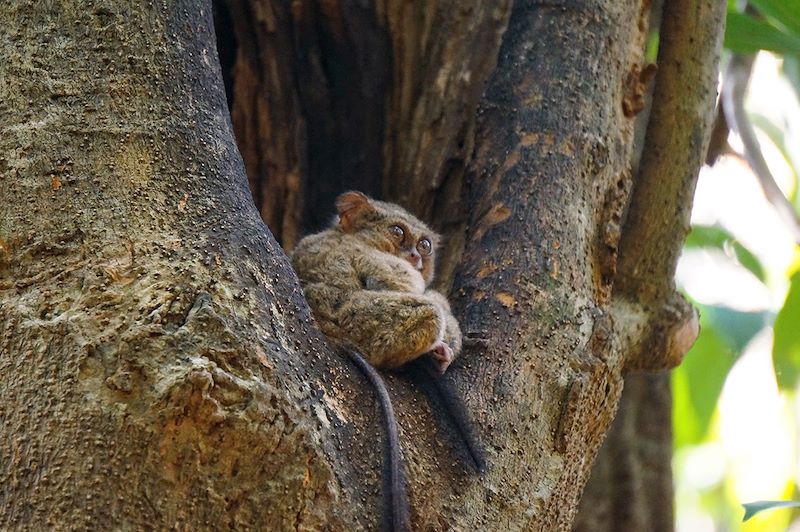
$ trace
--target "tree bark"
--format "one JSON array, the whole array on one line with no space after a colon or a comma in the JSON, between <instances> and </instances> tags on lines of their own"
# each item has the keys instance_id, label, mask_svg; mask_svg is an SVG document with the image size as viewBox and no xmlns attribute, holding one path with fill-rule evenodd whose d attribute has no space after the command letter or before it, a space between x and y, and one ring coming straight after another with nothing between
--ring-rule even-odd
<instances>
[{"instance_id":1,"label":"tree bark","mask_svg":"<svg viewBox=\"0 0 800 532\"><path fill-rule=\"evenodd\" d=\"M401 427L414 523L417 529L567 529L621 392L623 370L640 365L636 347L646 343L659 351L648 368L675 364L674 330L685 331L687 315L662 315L657 304L674 297L666 288L644 304L628 296L622 314L615 305L617 252L632 184L633 115L626 104L636 93L649 3L637 0L572 3L383 0L375 2L232 0L217 5L217 23L233 124L245 163L236 152L215 47L210 2L174 2L129 6L112 0L0 6L0 19L10 37L2 40L0 174L0 310L0 369L8 385L0 388L0 455L0 523L4 528L47 527L334 529L375 528L381 513L381 433L376 403L359 374L323 344L282 250L258 218L260 213L288 249L303 231L326 223L336 192L354 187L401 203L436 224L448 237L439 274L440 286L449 287L469 345L446 377L465 397L489 454L486 477L469 476L438 417L414 383L397 374L386 375ZM665 192L686 208L685 186ZM663 287L670 265L663 265L652 280ZM655 316L661 321L655 331L637 326ZM667 230L674 248L684 235Z\"/></svg>"},{"instance_id":2,"label":"tree bark","mask_svg":"<svg viewBox=\"0 0 800 532\"><path fill-rule=\"evenodd\" d=\"M376 468L379 460L363 445L376 427L356 405L369 402L356 379L326 349L314 329L289 263L254 211L231 131L215 53L210 4L192 2L163 4L76 1L57 4L3 3L0 16L7 37L2 39L0 171L0 369L5 384L0 387L0 527L6 529L85 528L247 527L272 529L336 527L355 512L339 502L346 479ZM333 429L345 419L360 429L358 438L352 428Z\"/></svg>"},{"instance_id":3,"label":"tree bark","mask_svg":"<svg viewBox=\"0 0 800 532\"><path fill-rule=\"evenodd\" d=\"M639 531L668 532L674 530L672 477L671 470L672 446L670 381L666 373L628 375L625 380L625 386L616 417L594 465L591 477L581 500L578 516L573 524L573 530L590 532L601 531Z\"/></svg>"},{"instance_id":4,"label":"tree bark","mask_svg":"<svg viewBox=\"0 0 800 532\"><path fill-rule=\"evenodd\" d=\"M619 274L615 286L617 313L628 317L619 334L629 345L627 369L653 369L677 364L694 340L698 326L695 310L675 291L674 270L683 240L690 230L689 219L698 170L706 157L713 125L720 49L725 17L725 4L712 0L670 0L655 6L654 20L660 20L658 70L644 128L645 136L636 164L637 176L621 242ZM626 391L621 399L620 413L601 452L581 506L574 530L603 531L673 530L674 526L671 472L671 398L668 372L648 374L630 373L626 378ZM631 303L649 309L646 317L627 312Z\"/></svg>"}]
</instances>

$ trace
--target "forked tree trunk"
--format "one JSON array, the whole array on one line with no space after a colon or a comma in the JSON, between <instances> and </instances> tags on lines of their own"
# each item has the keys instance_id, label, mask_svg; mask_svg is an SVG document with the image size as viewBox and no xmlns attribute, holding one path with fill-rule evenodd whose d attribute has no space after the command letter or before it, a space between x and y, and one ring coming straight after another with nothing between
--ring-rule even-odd
<instances>
[{"instance_id":1,"label":"forked tree trunk","mask_svg":"<svg viewBox=\"0 0 800 532\"><path fill-rule=\"evenodd\" d=\"M632 178L634 115L647 79L642 57L649 1L546 4L531 1L341 2L234 0L218 6L217 28L233 120L245 165L236 152L217 58L210 2L77 2L0 6L4 37L0 44L0 283L0 523L3 528L175 528L334 529L375 528L381 516L382 433L373 396L357 372L330 350L316 330L286 258L258 216L259 212L288 249L304 230L324 224L335 192L354 187L398 201L431 220L449 237L439 274L471 343L447 377L465 397L488 453L489 472L482 478L469 475L419 389L401 376L387 375L400 422L416 529L569 529L591 464L614 413L626 369L660 369L676 364L695 334L693 312L674 295L670 273L686 227L690 198L711 111L723 2L697 0L708 39L692 58L698 65L669 75L694 91L673 122L647 129L693 127L692 145L669 144L668 158L683 159L673 179L653 160ZM639 216L655 205L666 212L650 220ZM666 96L688 98L666 80ZM250 202L245 166L256 205Z\"/></svg>"}]
</instances>

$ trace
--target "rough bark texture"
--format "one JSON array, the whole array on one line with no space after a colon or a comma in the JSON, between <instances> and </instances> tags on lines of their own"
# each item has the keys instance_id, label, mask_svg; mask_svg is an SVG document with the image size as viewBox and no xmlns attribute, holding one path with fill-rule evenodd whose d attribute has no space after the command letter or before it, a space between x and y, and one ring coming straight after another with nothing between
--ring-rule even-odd
<instances>
[{"instance_id":1,"label":"rough bark texture","mask_svg":"<svg viewBox=\"0 0 800 532\"><path fill-rule=\"evenodd\" d=\"M621 243L619 276L614 288L621 341L626 344L627 368L657 369L678 364L697 333L697 314L675 290L673 278L680 246L689 229L689 217L698 170L707 154L712 129L722 31L725 15L725 4L714 0L667 0L662 8L656 4L653 20L661 20L658 71L645 125L646 132L638 162L637 176ZM618 417L600 454L582 502L575 529L596 532L605 531L673 530L671 466L671 398L667 372L651 374L627 374Z\"/></svg>"},{"instance_id":2,"label":"rough bark texture","mask_svg":"<svg viewBox=\"0 0 800 532\"><path fill-rule=\"evenodd\" d=\"M671 469L672 443L670 382L666 373L627 376L617 415L594 465L592 475L581 500L580 509L572 530L583 532L608 531L639 531L668 532L674 530L673 507L673 491Z\"/></svg>"},{"instance_id":3,"label":"rough bark texture","mask_svg":"<svg viewBox=\"0 0 800 532\"><path fill-rule=\"evenodd\" d=\"M0 14L7 37L1 40L0 151L0 356L0 457L0 529L250 527L264 529L319 528L355 514L354 508L341 504L341 479L379 466L373 450L363 448L375 427L360 411L346 412L365 399L359 382L327 354L312 326L290 266L254 211L231 133L215 52L209 5L94 2L3 4ZM354 439L351 429L330 431L345 418L368 432ZM332 469L340 456L361 454L364 460L342 458L350 464Z\"/></svg>"},{"instance_id":4,"label":"rough bark texture","mask_svg":"<svg viewBox=\"0 0 800 532\"><path fill-rule=\"evenodd\" d=\"M265 218L288 249L305 229L325 223L336 192L353 187L401 202L448 234L439 283L449 287L470 346L447 376L465 397L488 451L489 473L481 479L467 474L446 428L414 383L397 374L386 376L401 426L414 522L417 529L568 529L601 440L613 417L632 346L659 335L626 324L627 315L650 317L650 308L631 297L620 317L614 309L617 251L631 183L634 110L642 74L641 54L649 3L640 0L581 2L375 1L230 1L215 6L231 114L245 164L234 149L215 49L210 2L127 3L99 1L2 5L0 19L9 37L0 41L0 127L0 225L0 370L8 386L0 387L0 456L0 522L3 528L58 527L322 529L375 528L380 516L381 416L365 382L320 340L284 255L257 216ZM669 190L670 200L685 202L685 190Z\"/></svg>"},{"instance_id":5,"label":"rough bark texture","mask_svg":"<svg viewBox=\"0 0 800 532\"><path fill-rule=\"evenodd\" d=\"M465 332L487 339L486 353L472 355L454 376L471 375L468 397L482 415L480 421L495 456L497 494L477 514L488 519L478 524L503 528L519 526L510 516L528 516L523 528L547 530L568 528L594 455L611 420L622 388L620 354L615 348L607 315L615 247L615 223L621 216L630 179L627 165L632 138L632 119L622 113L626 74L639 66L642 28L625 22L642 7L633 1L538 7L535 2L516 2L500 51L498 65L479 108L474 160L470 163L467 179L469 226L462 265L458 270L454 286ZM498 499L510 513L496 512Z\"/></svg>"}]
</instances>

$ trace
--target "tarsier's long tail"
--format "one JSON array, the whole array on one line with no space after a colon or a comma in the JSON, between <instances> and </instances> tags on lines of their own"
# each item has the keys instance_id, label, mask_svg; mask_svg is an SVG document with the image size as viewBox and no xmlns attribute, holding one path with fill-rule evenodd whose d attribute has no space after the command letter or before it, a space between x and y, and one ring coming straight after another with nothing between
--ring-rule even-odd
<instances>
[{"instance_id":1,"label":"tarsier's long tail","mask_svg":"<svg viewBox=\"0 0 800 532\"><path fill-rule=\"evenodd\" d=\"M399 440L398 427L390 397L388 391L382 378L372 365L367 362L359 353L347 349L347 354L367 378L378 396L384 418L384 424L386 428L388 453L389 457L386 473L389 477L389 491L387 505L390 513L389 520L392 532L407 532L411 530L409 508L407 498L404 468Z\"/></svg>"},{"instance_id":2,"label":"tarsier's long tail","mask_svg":"<svg viewBox=\"0 0 800 532\"><path fill-rule=\"evenodd\" d=\"M440 403L445 414L455 429L464 446L470 462L475 471L482 475L486 470L486 463L484 450L475 435L474 425L469 416L464 402L458 395L451 384L444 380L435 367L429 357L421 357L406 365L415 377L416 382L424 388L430 400Z\"/></svg>"}]
</instances>

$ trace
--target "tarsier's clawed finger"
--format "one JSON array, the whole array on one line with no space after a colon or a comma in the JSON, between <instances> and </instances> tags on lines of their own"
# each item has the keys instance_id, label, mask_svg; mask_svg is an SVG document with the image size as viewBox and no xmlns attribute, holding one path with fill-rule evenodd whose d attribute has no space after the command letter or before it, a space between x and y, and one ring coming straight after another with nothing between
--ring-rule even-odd
<instances>
[{"instance_id":1,"label":"tarsier's clawed finger","mask_svg":"<svg viewBox=\"0 0 800 532\"><path fill-rule=\"evenodd\" d=\"M440 375L445 373L445 372L454 358L454 354L452 348L446 343L442 341L438 341L433 347L430 352L430 355Z\"/></svg>"}]
</instances>

